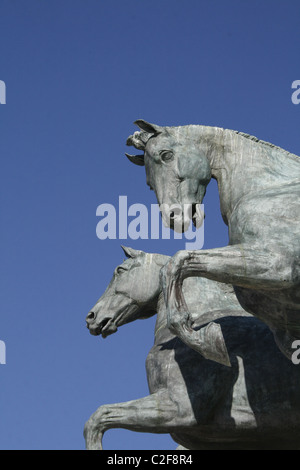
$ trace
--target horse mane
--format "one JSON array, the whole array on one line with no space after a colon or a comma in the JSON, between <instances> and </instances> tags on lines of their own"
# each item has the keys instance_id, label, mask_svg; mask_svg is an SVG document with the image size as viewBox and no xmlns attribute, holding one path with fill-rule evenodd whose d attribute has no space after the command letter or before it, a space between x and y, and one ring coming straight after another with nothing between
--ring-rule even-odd
<instances>
[{"instance_id":1,"label":"horse mane","mask_svg":"<svg viewBox=\"0 0 300 470\"><path fill-rule=\"evenodd\" d=\"M234 130L231 132L233 132L244 137L253 141L259 144L261 144L267 146L276 150L279 150L283 152L287 155L292 157L296 157L299 161L299 157L297 155L290 152L284 149L269 142L262 140L259 139L255 136L242 132Z\"/></svg>"},{"instance_id":2,"label":"horse mane","mask_svg":"<svg viewBox=\"0 0 300 470\"><path fill-rule=\"evenodd\" d=\"M271 143L257 138L257 137L250 134L246 133L240 131L227 129L229 131L241 136L254 142L270 148L276 150L283 152L285 155L297 160L298 163L299 161L299 156ZM186 126L181 126L183 130L184 129L188 128L193 129L197 129L198 125L188 125ZM227 130L226 129L221 127L220 128L216 128L223 131ZM207 126L202 126L205 127Z\"/></svg>"}]
</instances>

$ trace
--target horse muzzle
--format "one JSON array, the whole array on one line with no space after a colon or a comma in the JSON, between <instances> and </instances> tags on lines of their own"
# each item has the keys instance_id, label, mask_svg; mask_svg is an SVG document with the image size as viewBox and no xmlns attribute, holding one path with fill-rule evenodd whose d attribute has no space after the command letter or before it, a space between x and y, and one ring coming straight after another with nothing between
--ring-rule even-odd
<instances>
[{"instance_id":1,"label":"horse muzzle","mask_svg":"<svg viewBox=\"0 0 300 470\"><path fill-rule=\"evenodd\" d=\"M116 332L117 331L117 327L111 317L105 317L101 320L97 319L97 317L93 311L90 311L86 318L86 323L87 327L92 335L97 336L102 335L103 339L104 338Z\"/></svg>"},{"instance_id":2,"label":"horse muzzle","mask_svg":"<svg viewBox=\"0 0 300 470\"><path fill-rule=\"evenodd\" d=\"M185 204L182 206L178 204L174 204L170 207L164 204L160 206L163 222L165 226L173 230L178 233L183 233L188 230L191 220L195 228L200 228L202 225L205 217L200 204L193 203Z\"/></svg>"}]
</instances>

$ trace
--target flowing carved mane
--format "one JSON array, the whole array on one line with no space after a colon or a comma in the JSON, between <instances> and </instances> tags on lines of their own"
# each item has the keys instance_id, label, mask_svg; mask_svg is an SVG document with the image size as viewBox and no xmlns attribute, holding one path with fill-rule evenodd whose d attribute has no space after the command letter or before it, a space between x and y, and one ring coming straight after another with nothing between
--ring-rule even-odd
<instances>
[{"instance_id":1,"label":"flowing carved mane","mask_svg":"<svg viewBox=\"0 0 300 470\"><path fill-rule=\"evenodd\" d=\"M234 130L233 131L233 132L244 137L253 141L259 144L263 144L263 145L267 146L276 150L279 150L288 156L293 157L295 157L299 162L299 158L297 155L290 152L284 149L269 142L264 141L259 139L255 136L242 132Z\"/></svg>"}]
</instances>

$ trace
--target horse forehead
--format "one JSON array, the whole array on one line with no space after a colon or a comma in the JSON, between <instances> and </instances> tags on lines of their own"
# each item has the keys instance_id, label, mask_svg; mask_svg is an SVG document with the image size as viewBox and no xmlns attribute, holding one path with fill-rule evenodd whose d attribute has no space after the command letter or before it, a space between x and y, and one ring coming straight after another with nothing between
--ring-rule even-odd
<instances>
[{"instance_id":1,"label":"horse forehead","mask_svg":"<svg viewBox=\"0 0 300 470\"><path fill-rule=\"evenodd\" d=\"M150 139L149 140L146 147L148 151L152 152L153 151L164 148L168 148L173 145L176 145L176 143L180 142L173 134L173 132L164 132Z\"/></svg>"},{"instance_id":2,"label":"horse forehead","mask_svg":"<svg viewBox=\"0 0 300 470\"><path fill-rule=\"evenodd\" d=\"M165 149L173 149L183 147L193 147L198 141L199 135L199 131L195 133L195 129L201 126L191 126L193 129L193 133L188 127L184 126L180 126L176 127L171 127L167 128L160 134L154 137L149 139L148 144L147 142L146 150L151 154L158 150Z\"/></svg>"},{"instance_id":3,"label":"horse forehead","mask_svg":"<svg viewBox=\"0 0 300 470\"><path fill-rule=\"evenodd\" d=\"M139 268L143 269L147 267L151 267L155 266L155 259L154 261L155 256L154 254L145 252L135 258L130 258L124 261L122 265L123 266L128 269L128 271L133 272L137 272L138 271L134 268Z\"/></svg>"},{"instance_id":4,"label":"horse forehead","mask_svg":"<svg viewBox=\"0 0 300 470\"><path fill-rule=\"evenodd\" d=\"M152 267L156 266L155 259L154 261L155 256L154 254L145 252L136 258L132 259L131 258L132 263L129 263L130 269L130 270L134 268L139 268L143 269Z\"/></svg>"}]
</instances>

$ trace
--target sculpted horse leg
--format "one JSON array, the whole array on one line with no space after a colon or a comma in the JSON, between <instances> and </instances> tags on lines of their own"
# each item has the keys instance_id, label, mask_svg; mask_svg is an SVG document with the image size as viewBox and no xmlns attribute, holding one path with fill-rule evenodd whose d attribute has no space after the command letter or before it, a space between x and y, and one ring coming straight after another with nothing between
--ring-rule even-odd
<instances>
[{"instance_id":1,"label":"sculpted horse leg","mask_svg":"<svg viewBox=\"0 0 300 470\"><path fill-rule=\"evenodd\" d=\"M105 405L101 406L90 418L85 425L84 432L87 450L102 450L102 440L104 432L113 428L122 428L133 431L155 433L169 433L180 425L180 418L178 418L178 409L175 403L171 401L167 392L162 391L150 395L144 398L139 399L122 403Z\"/></svg>"},{"instance_id":2,"label":"sculpted horse leg","mask_svg":"<svg viewBox=\"0 0 300 470\"><path fill-rule=\"evenodd\" d=\"M216 281L251 289L275 291L279 289L286 289L295 285L295 277L299 276L299 267L285 262L285 257L279 252L261 251L257 246L249 246L241 244L216 249L197 251L180 251L161 269L161 280L168 312L168 325L171 331L179 337L189 346L203 355L203 339L192 329L188 309L186 305L182 291L182 284L185 278L192 276L201 276ZM227 359L225 355L223 361L218 361L218 353L215 360L224 364ZM205 329L201 334L205 334Z\"/></svg>"}]
</instances>

